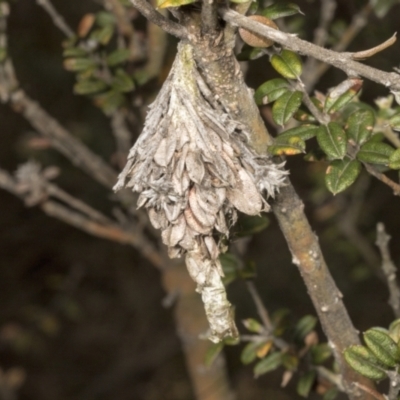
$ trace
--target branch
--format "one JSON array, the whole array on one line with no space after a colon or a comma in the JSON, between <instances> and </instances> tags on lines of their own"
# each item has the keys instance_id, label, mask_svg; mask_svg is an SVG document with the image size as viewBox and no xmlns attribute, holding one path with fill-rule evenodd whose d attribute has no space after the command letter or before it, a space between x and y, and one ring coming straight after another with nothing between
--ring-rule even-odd
<instances>
[{"instance_id":1,"label":"branch","mask_svg":"<svg viewBox=\"0 0 400 400\"><path fill-rule=\"evenodd\" d=\"M140 11L143 16L145 17L151 22L159 26L166 32L181 39L187 39L187 32L185 28L181 25L168 19L158 12L145 0L130 0L133 6Z\"/></svg>"},{"instance_id":2,"label":"branch","mask_svg":"<svg viewBox=\"0 0 400 400\"><path fill-rule=\"evenodd\" d=\"M399 196L400 196L400 185L393 181L384 174L378 171L372 166L370 164L364 163L363 163L365 167L368 172L369 173L388 186L393 190L394 195Z\"/></svg>"},{"instance_id":3,"label":"branch","mask_svg":"<svg viewBox=\"0 0 400 400\"><path fill-rule=\"evenodd\" d=\"M394 314L396 318L400 318L400 289L397 284L396 279L396 274L397 270L391 258L388 245L390 238L390 236L386 233L385 228L383 223L377 223L377 235L376 244L380 251L382 259L382 263L381 267L383 271L387 281L387 285L389 290L390 296L389 303L392 308Z\"/></svg>"},{"instance_id":4,"label":"branch","mask_svg":"<svg viewBox=\"0 0 400 400\"><path fill-rule=\"evenodd\" d=\"M162 270L165 266L165 260L160 253L148 239L137 229L124 229L120 226L87 205L65 193L54 185L48 183L44 178L43 174L39 174L31 165L26 164L18 170L19 179L15 179L5 171L0 168L0 187L6 190L25 201L30 206L37 204L46 214L62 221L94 236L106 239L123 244L128 244L139 250L142 255L157 267ZM85 215L48 198L54 194L69 206L85 213ZM91 218L91 216L96 216L97 221ZM21 170L25 167L25 171Z\"/></svg>"},{"instance_id":5,"label":"branch","mask_svg":"<svg viewBox=\"0 0 400 400\"><path fill-rule=\"evenodd\" d=\"M55 25L69 38L71 38L75 36L75 35L73 31L68 25L65 21L63 17L57 11L49 0L36 0L38 5L42 7L49 15L52 19L54 24Z\"/></svg>"},{"instance_id":6,"label":"branch","mask_svg":"<svg viewBox=\"0 0 400 400\"><path fill-rule=\"evenodd\" d=\"M263 37L273 40L288 49L298 53L313 57L319 60L343 70L349 76L361 76L394 90L400 90L400 75L394 72L390 73L376 69L353 60L352 53L340 53L320 47L291 35L274 29L243 16L232 10L224 8L219 10L222 18L226 21L254 32Z\"/></svg>"},{"instance_id":7,"label":"branch","mask_svg":"<svg viewBox=\"0 0 400 400\"><path fill-rule=\"evenodd\" d=\"M372 6L368 3L367 5L354 15L350 24L341 36L339 42L333 46L333 50L337 52L342 52L348 47L351 42L363 28L368 22L368 17L372 10ZM312 74L308 73L305 69L305 82L309 91L310 91L319 80L324 73L329 69L330 65L325 63L319 63L318 68L315 69Z\"/></svg>"}]
</instances>

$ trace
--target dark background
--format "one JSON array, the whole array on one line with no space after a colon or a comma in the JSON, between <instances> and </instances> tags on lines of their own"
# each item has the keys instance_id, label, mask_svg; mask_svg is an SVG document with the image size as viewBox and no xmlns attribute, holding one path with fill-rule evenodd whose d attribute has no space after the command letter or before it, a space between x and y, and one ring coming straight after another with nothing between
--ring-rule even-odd
<instances>
[{"instance_id":1,"label":"dark background","mask_svg":"<svg viewBox=\"0 0 400 400\"><path fill-rule=\"evenodd\" d=\"M191 400L193 395L172 316L172 310L162 307L163 292L159 272L131 248L92 237L45 215L38 208L26 208L20 200L0 190L0 368L6 371L17 366L26 378L17 398L33 400L112 400ZM376 222L383 221L391 238L392 259L400 266L400 203L388 188L364 175L354 188L333 198L324 187L323 178L326 165L305 163L299 155L288 162L293 182L306 205L306 212L320 240L325 256L357 329L362 330L374 325L386 326L394 319L387 302L388 290L375 273L379 265L356 246L357 239L346 236L342 226L346 210L350 207L354 193L363 193L355 208L360 211L356 229L372 250L378 255L374 246ZM12 3L9 25L9 46L21 86L51 114L102 157L109 160L115 150L108 120L87 98L72 95L74 76L63 69L61 44L63 37L43 10L33 1L20 0ZM247 257L255 261L258 273L256 284L267 308L272 312L283 307L291 309L295 320L314 310L297 270L291 263L291 257L274 218L270 216L270 227L250 241ZM38 150L29 145L36 134L24 119L7 105L0 105L0 167L11 171L28 159L35 159L44 165L59 165L63 172L56 182L67 191L106 212L110 206L109 193L51 149ZM227 351L229 372L239 399L281 399L297 398L292 383L283 395L279 387L281 374L269 374L254 381L251 369L240 364L240 348L234 347ZM377 45L399 29L400 6L396 5L382 21L372 14L367 25L348 50L362 50ZM98 4L90 0L72 1L54 0L54 4L74 29L85 13L99 10ZM287 23L299 22L298 30L302 38L311 40L313 27L318 23L319 1L298 2L305 14L304 18L288 18ZM230 300L236 306L238 321L257 314L243 283L234 282L229 289ZM369 64L388 71L399 64L400 44L368 60ZM250 65L249 86L256 87L274 74L265 57ZM353 15L366 1L339 1L335 19L348 23ZM378 96L388 95L386 89L366 81L361 99L370 103ZM342 72L330 70L316 87L322 91L346 78Z\"/></svg>"}]
</instances>

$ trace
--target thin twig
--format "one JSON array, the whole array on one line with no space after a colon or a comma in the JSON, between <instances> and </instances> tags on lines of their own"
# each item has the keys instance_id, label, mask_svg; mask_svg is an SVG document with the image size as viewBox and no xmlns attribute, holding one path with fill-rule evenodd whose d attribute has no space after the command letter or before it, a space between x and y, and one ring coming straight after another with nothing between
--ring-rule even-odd
<instances>
[{"instance_id":1,"label":"thin twig","mask_svg":"<svg viewBox=\"0 0 400 400\"><path fill-rule=\"evenodd\" d=\"M325 125L330 122L330 118L327 114L320 111L315 105L312 101L306 90L305 85L302 80L303 79L298 78L298 82L296 82L295 87L296 89L302 91L303 95L302 101L307 107L311 113L319 123Z\"/></svg>"},{"instance_id":2,"label":"thin twig","mask_svg":"<svg viewBox=\"0 0 400 400\"><path fill-rule=\"evenodd\" d=\"M149 21L159 26L166 32L181 39L187 38L187 33L186 28L179 24L168 19L158 12L145 0L130 0L134 7L138 9Z\"/></svg>"},{"instance_id":3,"label":"thin twig","mask_svg":"<svg viewBox=\"0 0 400 400\"><path fill-rule=\"evenodd\" d=\"M65 21L65 19L58 12L50 1L51 0L36 0L38 5L42 7L48 14L52 19L55 26L56 25L68 38L72 38L75 35L73 31L68 25Z\"/></svg>"},{"instance_id":4,"label":"thin twig","mask_svg":"<svg viewBox=\"0 0 400 400\"><path fill-rule=\"evenodd\" d=\"M372 166L370 164L364 163L365 168L368 172L369 173L388 186L393 190L394 195L399 196L400 196L400 185L393 181L384 174L378 171Z\"/></svg>"},{"instance_id":5,"label":"thin twig","mask_svg":"<svg viewBox=\"0 0 400 400\"><path fill-rule=\"evenodd\" d=\"M387 285L390 293L389 304L392 308L394 314L396 318L400 318L400 289L397 283L396 278L396 274L397 270L391 258L389 249L388 245L391 237L386 233L384 223L377 223L377 235L376 244L380 250L382 261L381 267L387 281Z\"/></svg>"},{"instance_id":6,"label":"thin twig","mask_svg":"<svg viewBox=\"0 0 400 400\"><path fill-rule=\"evenodd\" d=\"M400 75L393 72L385 72L360 63L352 59L351 53L340 53L320 47L291 35L274 29L255 21L241 15L232 10L223 8L219 10L222 17L225 21L245 28L262 36L275 41L288 49L298 53L310 56L343 70L350 77L361 76L395 90L400 90Z\"/></svg>"},{"instance_id":7,"label":"thin twig","mask_svg":"<svg viewBox=\"0 0 400 400\"><path fill-rule=\"evenodd\" d=\"M358 382L354 382L353 385L374 398L374 399L379 400L387 400L384 395L383 395L379 393L375 390L362 384Z\"/></svg>"},{"instance_id":8,"label":"thin twig","mask_svg":"<svg viewBox=\"0 0 400 400\"><path fill-rule=\"evenodd\" d=\"M124 244L128 244L139 250L141 254L157 267L163 269L165 265L165 260L151 242L145 237L143 233L136 229L123 228L112 221L106 222L107 218L103 217L102 222L96 221L59 203L49 199L44 200L37 205L47 214L92 235ZM14 178L4 170L0 169L0 187L10 192L23 200L30 193L26 189L22 191L20 186ZM76 207L77 204L81 203L80 200L72 198L69 194L68 197L62 196L63 200ZM57 192L53 186L52 192ZM85 212L90 207L86 205ZM31 189L36 190L37 186ZM77 208L83 209L80 205Z\"/></svg>"},{"instance_id":9,"label":"thin twig","mask_svg":"<svg viewBox=\"0 0 400 400\"><path fill-rule=\"evenodd\" d=\"M396 35L398 34L396 32L393 36L384 42L374 47L367 50L351 53L353 59L356 60L362 60L370 57L375 55L391 46L395 43L397 39Z\"/></svg>"},{"instance_id":10,"label":"thin twig","mask_svg":"<svg viewBox=\"0 0 400 400\"><path fill-rule=\"evenodd\" d=\"M257 311L266 330L269 335L272 332L273 328L267 309L265 308L263 303L253 282L249 280L247 282L246 280L246 285L253 300L255 304Z\"/></svg>"}]
</instances>

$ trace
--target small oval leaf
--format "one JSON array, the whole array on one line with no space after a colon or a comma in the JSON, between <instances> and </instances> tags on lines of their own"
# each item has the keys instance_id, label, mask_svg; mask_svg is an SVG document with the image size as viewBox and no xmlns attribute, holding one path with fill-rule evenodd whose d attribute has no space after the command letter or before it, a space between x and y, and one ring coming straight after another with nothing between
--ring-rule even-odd
<instances>
[{"instance_id":1,"label":"small oval leaf","mask_svg":"<svg viewBox=\"0 0 400 400\"><path fill-rule=\"evenodd\" d=\"M264 328L259 322L252 318L248 318L250 319L243 320L243 324L246 328L248 330L251 332L256 333L260 333L264 331Z\"/></svg>"},{"instance_id":2,"label":"small oval leaf","mask_svg":"<svg viewBox=\"0 0 400 400\"><path fill-rule=\"evenodd\" d=\"M104 82L99 80L93 79L88 79L86 80L82 80L77 82L74 86L74 93L82 95L85 95L98 93L107 89L108 85Z\"/></svg>"},{"instance_id":3,"label":"small oval leaf","mask_svg":"<svg viewBox=\"0 0 400 400\"><path fill-rule=\"evenodd\" d=\"M323 151L327 154L328 158L333 159L341 159L345 156L346 152L346 135L344 131L338 123L334 122L330 122L325 126L320 126L317 132L317 140L319 145Z\"/></svg>"},{"instance_id":4,"label":"small oval leaf","mask_svg":"<svg viewBox=\"0 0 400 400\"><path fill-rule=\"evenodd\" d=\"M277 141L272 145L268 147L268 152L273 155L280 156L282 155L291 156L299 154L304 153L306 147L305 142L301 139L297 137L293 137L288 140L290 141L285 141L281 142Z\"/></svg>"},{"instance_id":5,"label":"small oval leaf","mask_svg":"<svg viewBox=\"0 0 400 400\"><path fill-rule=\"evenodd\" d=\"M315 370L311 370L299 378L297 385L297 393L301 396L307 398L314 383L316 378L316 372Z\"/></svg>"},{"instance_id":6,"label":"small oval leaf","mask_svg":"<svg viewBox=\"0 0 400 400\"><path fill-rule=\"evenodd\" d=\"M400 131L400 113L398 113L394 115L389 119L389 123L393 130Z\"/></svg>"},{"instance_id":7,"label":"small oval leaf","mask_svg":"<svg viewBox=\"0 0 400 400\"><path fill-rule=\"evenodd\" d=\"M304 141L310 139L315 136L319 127L315 125L307 124L306 125L302 125L285 131L279 134L278 137L279 140L284 139L288 139L293 137L297 137L303 140Z\"/></svg>"},{"instance_id":8,"label":"small oval leaf","mask_svg":"<svg viewBox=\"0 0 400 400\"><path fill-rule=\"evenodd\" d=\"M301 91L296 91L292 92L287 92L277 99L272 108L272 115L274 120L277 124L282 126L286 124L296 111L297 111L301 104L303 95Z\"/></svg>"},{"instance_id":9,"label":"small oval leaf","mask_svg":"<svg viewBox=\"0 0 400 400\"><path fill-rule=\"evenodd\" d=\"M272 371L278 368L282 363L282 354L279 352L274 352L276 353L269 354L266 358L262 359L259 363L257 363L253 370L255 375L255 377L257 377L261 375Z\"/></svg>"},{"instance_id":10,"label":"small oval leaf","mask_svg":"<svg viewBox=\"0 0 400 400\"><path fill-rule=\"evenodd\" d=\"M332 351L328 343L321 343L314 345L311 349L311 355L313 364L318 365L318 364L322 364L324 362L332 355Z\"/></svg>"},{"instance_id":11,"label":"small oval leaf","mask_svg":"<svg viewBox=\"0 0 400 400\"><path fill-rule=\"evenodd\" d=\"M135 85L131 77L122 69L118 69L116 72L115 76L113 77L112 84L113 89L119 92L123 92L123 93L132 91L135 87Z\"/></svg>"},{"instance_id":12,"label":"small oval leaf","mask_svg":"<svg viewBox=\"0 0 400 400\"><path fill-rule=\"evenodd\" d=\"M268 81L264 83L256 90L255 95L255 100L258 105L262 105L267 104L276 100L288 91L289 86L287 81L281 78L277 78Z\"/></svg>"},{"instance_id":13,"label":"small oval leaf","mask_svg":"<svg viewBox=\"0 0 400 400\"><path fill-rule=\"evenodd\" d=\"M296 341L302 341L306 336L309 333L314 329L317 323L317 318L311 315L306 315L299 320L295 327L294 332L294 337Z\"/></svg>"},{"instance_id":14,"label":"small oval leaf","mask_svg":"<svg viewBox=\"0 0 400 400\"><path fill-rule=\"evenodd\" d=\"M258 342L249 342L244 348L241 353L241 362L245 365L247 365L254 361L257 357L257 352L261 344Z\"/></svg>"},{"instance_id":15,"label":"small oval leaf","mask_svg":"<svg viewBox=\"0 0 400 400\"><path fill-rule=\"evenodd\" d=\"M234 235L239 237L243 237L253 235L262 231L268 227L269 223L269 219L264 215L259 216L242 216L236 224L234 230Z\"/></svg>"},{"instance_id":16,"label":"small oval leaf","mask_svg":"<svg viewBox=\"0 0 400 400\"><path fill-rule=\"evenodd\" d=\"M398 149L394 151L389 158L389 168L394 169L400 169L400 149Z\"/></svg>"},{"instance_id":17,"label":"small oval leaf","mask_svg":"<svg viewBox=\"0 0 400 400\"><path fill-rule=\"evenodd\" d=\"M361 145L367 141L370 137L374 127L375 123L375 118L374 113L370 110L366 109L354 112L350 115L347 121L346 130L348 137L354 141L357 144Z\"/></svg>"},{"instance_id":18,"label":"small oval leaf","mask_svg":"<svg viewBox=\"0 0 400 400\"><path fill-rule=\"evenodd\" d=\"M298 14L303 14L301 11L299 6L294 3L276 3L264 9L261 13L261 15L262 15L269 18L273 20L276 19L293 15Z\"/></svg>"},{"instance_id":19,"label":"small oval leaf","mask_svg":"<svg viewBox=\"0 0 400 400\"><path fill-rule=\"evenodd\" d=\"M390 158L395 151L396 150L386 143L377 142L370 140L363 145L360 150L357 154L357 157L360 161L375 164L384 165L388 165Z\"/></svg>"},{"instance_id":20,"label":"small oval leaf","mask_svg":"<svg viewBox=\"0 0 400 400\"><path fill-rule=\"evenodd\" d=\"M363 335L364 340L369 349L375 356L380 362L388 367L393 368L399 363L400 359L400 352L396 344L390 336L384 331L372 328L365 332Z\"/></svg>"},{"instance_id":21,"label":"small oval leaf","mask_svg":"<svg viewBox=\"0 0 400 400\"><path fill-rule=\"evenodd\" d=\"M207 350L205 356L205 366L210 367L214 362L223 349L224 347L224 342L222 341L220 342L211 344Z\"/></svg>"},{"instance_id":22,"label":"small oval leaf","mask_svg":"<svg viewBox=\"0 0 400 400\"><path fill-rule=\"evenodd\" d=\"M352 160L348 158L343 159L345 160L335 160L328 166L325 177L325 182L328 189L334 195L343 191L347 188L352 185L358 176L361 170L361 163L356 160Z\"/></svg>"},{"instance_id":23,"label":"small oval leaf","mask_svg":"<svg viewBox=\"0 0 400 400\"><path fill-rule=\"evenodd\" d=\"M130 55L130 51L127 49L118 49L114 51L107 55L106 61L109 66L115 66L122 63L126 62L129 59Z\"/></svg>"},{"instance_id":24,"label":"small oval leaf","mask_svg":"<svg viewBox=\"0 0 400 400\"><path fill-rule=\"evenodd\" d=\"M342 108L354 98L361 88L363 81L357 78L350 78L341 83L337 86L331 90L326 98L324 108L326 113L334 113Z\"/></svg>"},{"instance_id":25,"label":"small oval leaf","mask_svg":"<svg viewBox=\"0 0 400 400\"><path fill-rule=\"evenodd\" d=\"M297 79L301 75L302 71L302 63L300 57L295 53L291 51L284 49L280 54L276 54L271 57L271 64L277 72L286 78L291 79Z\"/></svg>"},{"instance_id":26,"label":"small oval leaf","mask_svg":"<svg viewBox=\"0 0 400 400\"><path fill-rule=\"evenodd\" d=\"M362 375L368 378L375 380L380 380L386 377L386 374L379 361L372 353L369 349L361 345L354 345L347 348L344 352L344 356L348 364L356 371Z\"/></svg>"},{"instance_id":27,"label":"small oval leaf","mask_svg":"<svg viewBox=\"0 0 400 400\"><path fill-rule=\"evenodd\" d=\"M158 8L179 7L185 5L190 4L195 2L197 0L157 0L156 5L157 3L157 8Z\"/></svg>"}]
</instances>

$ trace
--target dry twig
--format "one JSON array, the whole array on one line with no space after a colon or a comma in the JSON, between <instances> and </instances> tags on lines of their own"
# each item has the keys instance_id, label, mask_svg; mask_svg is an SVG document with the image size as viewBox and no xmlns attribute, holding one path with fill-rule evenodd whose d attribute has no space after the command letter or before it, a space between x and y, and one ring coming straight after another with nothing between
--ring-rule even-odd
<instances>
[{"instance_id":1,"label":"dry twig","mask_svg":"<svg viewBox=\"0 0 400 400\"><path fill-rule=\"evenodd\" d=\"M397 270L391 258L388 243L389 245L390 236L386 233L384 223L377 223L377 235L376 244L380 251L382 259L382 263L381 267L387 281L387 285L390 293L389 303L392 308L394 314L396 318L400 318L400 289L397 283L396 278L396 274Z\"/></svg>"},{"instance_id":2,"label":"dry twig","mask_svg":"<svg viewBox=\"0 0 400 400\"><path fill-rule=\"evenodd\" d=\"M320 47L298 38L294 35L288 34L271 28L241 15L230 9L223 8L219 10L222 18L228 22L247 29L269 39L273 40L288 49L298 53L313 57L344 71L350 77L360 76L383 85L393 90L400 90L400 75L393 72L385 72L360 63L353 60L352 53L340 53Z\"/></svg>"}]
</instances>

